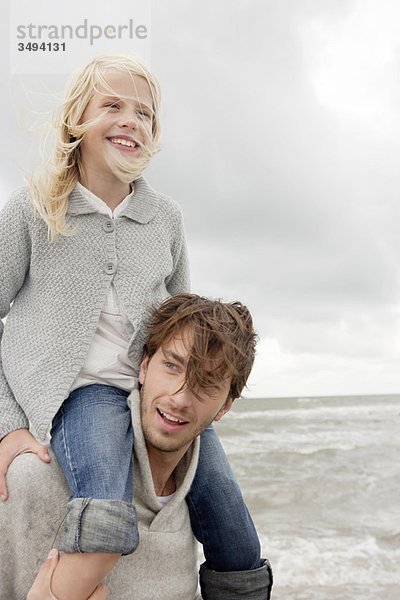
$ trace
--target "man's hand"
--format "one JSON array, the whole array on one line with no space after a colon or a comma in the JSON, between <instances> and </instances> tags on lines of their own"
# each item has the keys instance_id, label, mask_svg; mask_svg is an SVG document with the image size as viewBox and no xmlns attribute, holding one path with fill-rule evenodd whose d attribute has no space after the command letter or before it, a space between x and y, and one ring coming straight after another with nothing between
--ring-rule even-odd
<instances>
[{"instance_id":1,"label":"man's hand","mask_svg":"<svg viewBox=\"0 0 400 600\"><path fill-rule=\"evenodd\" d=\"M42 565L33 585L29 591L26 600L58 600L51 592L51 583L53 574L59 559L59 554L56 549L52 549L49 554L48 558ZM93 593L88 600L106 600L109 595L107 586L104 584L100 584Z\"/></svg>"},{"instance_id":2,"label":"man's hand","mask_svg":"<svg viewBox=\"0 0 400 600\"><path fill-rule=\"evenodd\" d=\"M6 501L8 497L8 492L6 482L6 475L9 467L13 460L19 455L25 453L35 453L43 462L50 463L50 458L47 447L39 444L28 429L18 429L6 435L0 442L0 496L1 500Z\"/></svg>"}]
</instances>

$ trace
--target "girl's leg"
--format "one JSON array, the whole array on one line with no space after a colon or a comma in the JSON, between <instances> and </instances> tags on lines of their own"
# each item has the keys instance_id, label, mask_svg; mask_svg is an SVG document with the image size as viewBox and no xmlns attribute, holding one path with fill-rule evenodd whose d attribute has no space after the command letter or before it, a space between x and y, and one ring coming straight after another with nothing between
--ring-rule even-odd
<instances>
[{"instance_id":1,"label":"girl's leg","mask_svg":"<svg viewBox=\"0 0 400 600\"><path fill-rule=\"evenodd\" d=\"M214 428L210 426L201 435L199 463L189 494L186 498L190 514L192 529L199 542L203 544L203 549L206 560L207 567L215 571L239 571L257 569L260 565L260 543L252 520L225 454Z\"/></svg>"},{"instance_id":2,"label":"girl's leg","mask_svg":"<svg viewBox=\"0 0 400 600\"><path fill-rule=\"evenodd\" d=\"M59 546L64 552L53 578L53 592L61 598L86 598L118 560L121 554L129 554L136 549L138 542L136 515L132 502L133 490L133 466L132 461L133 435L130 410L127 403L128 393L113 387L96 384L75 390L63 404L53 422L51 444L68 483L71 493L64 529Z\"/></svg>"}]
</instances>

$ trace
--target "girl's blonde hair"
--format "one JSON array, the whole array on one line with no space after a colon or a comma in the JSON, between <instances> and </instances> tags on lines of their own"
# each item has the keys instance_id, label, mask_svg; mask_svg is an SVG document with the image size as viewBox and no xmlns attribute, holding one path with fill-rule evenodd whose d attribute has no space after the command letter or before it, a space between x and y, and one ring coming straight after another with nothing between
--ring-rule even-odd
<instances>
[{"instance_id":1,"label":"girl's blonde hair","mask_svg":"<svg viewBox=\"0 0 400 600\"><path fill-rule=\"evenodd\" d=\"M34 206L48 228L48 238L52 242L60 235L71 235L71 229L67 227L66 220L68 197L79 179L84 180L80 147L84 134L101 119L102 115L93 120L81 123L83 113L95 92L105 93L99 90L99 84L114 96L115 92L105 80L105 72L111 69L127 73L132 77L137 76L143 77L149 85L153 105L145 108L151 115L151 132L141 148L140 158L136 159L133 163L116 156L110 166L120 180L128 183L137 179L147 166L152 156L159 150L160 130L160 109L161 95L158 83L145 64L137 58L129 55L110 54L97 57L75 74L67 90L64 101L53 119L52 127L55 131L54 145L49 158L43 166L38 175L30 177L28 184Z\"/></svg>"}]
</instances>

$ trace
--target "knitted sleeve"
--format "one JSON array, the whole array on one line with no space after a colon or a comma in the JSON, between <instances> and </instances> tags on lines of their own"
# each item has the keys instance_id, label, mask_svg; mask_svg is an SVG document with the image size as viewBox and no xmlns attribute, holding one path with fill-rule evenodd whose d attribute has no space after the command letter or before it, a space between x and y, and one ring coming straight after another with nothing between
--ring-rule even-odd
<instances>
[{"instance_id":1,"label":"knitted sleeve","mask_svg":"<svg viewBox=\"0 0 400 600\"><path fill-rule=\"evenodd\" d=\"M168 292L172 295L183 292L188 292L190 288L190 283L189 264L187 252L184 228L183 219L180 209L177 213L175 232L174 238L172 242L172 253L174 265L173 270L166 281L166 285Z\"/></svg>"},{"instance_id":2,"label":"knitted sleeve","mask_svg":"<svg viewBox=\"0 0 400 600\"><path fill-rule=\"evenodd\" d=\"M24 206L26 202L26 189L20 189L15 192L0 214L0 345L4 327L2 320L8 314L11 304L22 286L29 270L31 243L28 224L28 220ZM15 399L6 379L3 369L1 355L0 356L0 439L10 432L20 428L28 428L29 424L24 412Z\"/></svg>"}]
</instances>

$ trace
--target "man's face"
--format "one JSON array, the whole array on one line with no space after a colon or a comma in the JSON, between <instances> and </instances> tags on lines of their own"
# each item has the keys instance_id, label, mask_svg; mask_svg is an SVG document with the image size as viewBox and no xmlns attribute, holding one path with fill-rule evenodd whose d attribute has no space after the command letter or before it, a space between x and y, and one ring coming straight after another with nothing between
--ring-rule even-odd
<instances>
[{"instance_id":1,"label":"man's face","mask_svg":"<svg viewBox=\"0 0 400 600\"><path fill-rule=\"evenodd\" d=\"M198 399L189 389L185 388L178 392L182 387L185 379L186 363L189 357L190 341L190 336L189 332L183 332L182 336L174 338L162 348L159 348L149 361L146 355L141 364L139 378L141 385L141 412L142 426L147 445L159 450L166 452L186 451L194 439L198 435L214 421L218 421L232 406L232 399L228 397L231 379L227 379L217 387L206 391L196 390L196 395L202 397Z\"/></svg>"}]
</instances>

